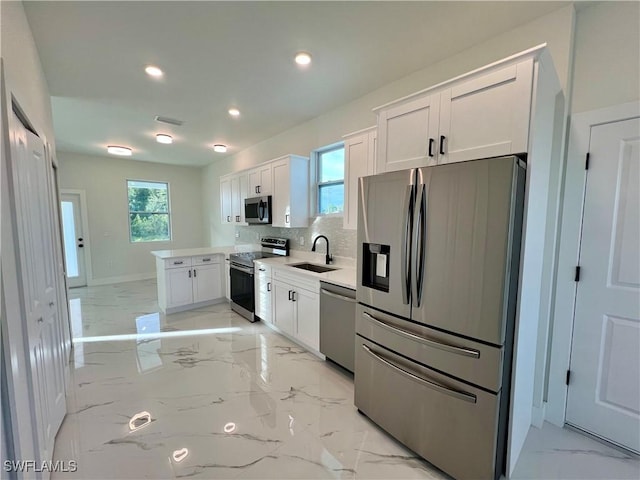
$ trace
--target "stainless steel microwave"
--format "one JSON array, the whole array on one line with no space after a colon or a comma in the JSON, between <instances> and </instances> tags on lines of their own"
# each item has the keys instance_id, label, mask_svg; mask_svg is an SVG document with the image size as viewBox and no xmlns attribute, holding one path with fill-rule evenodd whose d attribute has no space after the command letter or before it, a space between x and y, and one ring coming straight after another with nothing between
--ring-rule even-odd
<instances>
[{"instance_id":1,"label":"stainless steel microwave","mask_svg":"<svg viewBox=\"0 0 640 480\"><path fill-rule=\"evenodd\" d=\"M254 197L245 199L245 221L250 224L272 224L272 196L265 196L263 197Z\"/></svg>"}]
</instances>

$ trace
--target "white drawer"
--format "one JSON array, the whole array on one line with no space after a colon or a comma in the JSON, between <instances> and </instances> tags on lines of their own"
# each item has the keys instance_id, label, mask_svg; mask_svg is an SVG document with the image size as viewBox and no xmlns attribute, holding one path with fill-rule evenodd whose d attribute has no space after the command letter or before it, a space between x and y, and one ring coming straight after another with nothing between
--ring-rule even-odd
<instances>
[{"instance_id":1,"label":"white drawer","mask_svg":"<svg viewBox=\"0 0 640 480\"><path fill-rule=\"evenodd\" d=\"M192 265L192 257L175 257L173 258L165 259L165 269L178 268Z\"/></svg>"},{"instance_id":2,"label":"white drawer","mask_svg":"<svg viewBox=\"0 0 640 480\"><path fill-rule=\"evenodd\" d=\"M193 265L217 264L222 263L223 255L219 254L211 254L207 255L203 255L197 256L192 257L193 261Z\"/></svg>"}]
</instances>

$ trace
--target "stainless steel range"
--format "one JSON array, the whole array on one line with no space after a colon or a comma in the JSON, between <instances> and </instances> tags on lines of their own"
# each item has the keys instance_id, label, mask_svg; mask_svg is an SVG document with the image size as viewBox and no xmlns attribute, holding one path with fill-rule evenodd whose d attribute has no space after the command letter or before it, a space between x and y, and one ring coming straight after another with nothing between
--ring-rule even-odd
<instances>
[{"instance_id":1,"label":"stainless steel range","mask_svg":"<svg viewBox=\"0 0 640 480\"><path fill-rule=\"evenodd\" d=\"M234 253L229 255L230 265L230 281L231 309L246 318L252 322L256 321L254 314L255 305L254 282L254 260L268 257L289 256L289 240L284 238L264 237L261 240L261 251L251 252L244 252Z\"/></svg>"}]
</instances>

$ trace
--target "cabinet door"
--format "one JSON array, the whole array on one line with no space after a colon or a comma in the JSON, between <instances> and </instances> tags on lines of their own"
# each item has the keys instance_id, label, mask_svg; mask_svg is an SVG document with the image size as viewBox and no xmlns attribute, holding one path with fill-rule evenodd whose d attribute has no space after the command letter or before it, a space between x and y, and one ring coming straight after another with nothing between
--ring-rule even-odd
<instances>
[{"instance_id":1,"label":"cabinet door","mask_svg":"<svg viewBox=\"0 0 640 480\"><path fill-rule=\"evenodd\" d=\"M281 330L295 337L295 314L294 310L295 304L291 299L291 293L294 288L285 283L276 280L273 283L273 323Z\"/></svg>"},{"instance_id":2,"label":"cabinet door","mask_svg":"<svg viewBox=\"0 0 640 480\"><path fill-rule=\"evenodd\" d=\"M300 289L297 289L293 295L296 312L296 337L313 349L319 352L319 294Z\"/></svg>"},{"instance_id":3,"label":"cabinet door","mask_svg":"<svg viewBox=\"0 0 640 480\"><path fill-rule=\"evenodd\" d=\"M248 175L245 173L232 177L231 181L232 203L232 222L236 224L245 224L244 207L244 201L247 197L248 181Z\"/></svg>"},{"instance_id":4,"label":"cabinet door","mask_svg":"<svg viewBox=\"0 0 640 480\"><path fill-rule=\"evenodd\" d=\"M231 180L228 176L220 180L220 193L221 215L221 220L223 224L227 223L231 223L235 220L232 216L232 197Z\"/></svg>"},{"instance_id":5,"label":"cabinet door","mask_svg":"<svg viewBox=\"0 0 640 480\"><path fill-rule=\"evenodd\" d=\"M273 186L272 209L273 218L272 227L290 227L290 165L288 160L276 162L273 166Z\"/></svg>"},{"instance_id":6,"label":"cabinet door","mask_svg":"<svg viewBox=\"0 0 640 480\"><path fill-rule=\"evenodd\" d=\"M407 103L379 111L378 119L378 138L377 173L401 170L418 167L436 165L436 155L440 101L440 94L435 94L416 99Z\"/></svg>"},{"instance_id":7,"label":"cabinet door","mask_svg":"<svg viewBox=\"0 0 640 480\"><path fill-rule=\"evenodd\" d=\"M255 289L255 314L263 321L271 323L272 321L272 290L271 275L269 269L266 267L258 267L257 271Z\"/></svg>"},{"instance_id":8,"label":"cabinet door","mask_svg":"<svg viewBox=\"0 0 640 480\"><path fill-rule=\"evenodd\" d=\"M192 271L191 267L183 267L181 268L168 269L165 271L166 285L166 289L167 307L174 307L193 303L192 286Z\"/></svg>"},{"instance_id":9,"label":"cabinet door","mask_svg":"<svg viewBox=\"0 0 640 480\"><path fill-rule=\"evenodd\" d=\"M269 164L258 167L250 171L248 175L248 197L272 195L272 184L272 166L269 162Z\"/></svg>"},{"instance_id":10,"label":"cabinet door","mask_svg":"<svg viewBox=\"0 0 640 480\"><path fill-rule=\"evenodd\" d=\"M213 264L209 265L200 265L193 267L193 302L195 303L217 299L222 297L221 278L221 268L219 264Z\"/></svg>"},{"instance_id":11,"label":"cabinet door","mask_svg":"<svg viewBox=\"0 0 640 480\"><path fill-rule=\"evenodd\" d=\"M456 162L526 152L528 136L533 74L533 60L529 60L468 80L441 93L440 137L438 139L439 164Z\"/></svg>"},{"instance_id":12,"label":"cabinet door","mask_svg":"<svg viewBox=\"0 0 640 480\"><path fill-rule=\"evenodd\" d=\"M363 176L369 175L368 168L369 152L370 148L369 141L369 133L364 133L345 140L345 183L344 200L343 229L357 230L357 207L358 179Z\"/></svg>"}]
</instances>

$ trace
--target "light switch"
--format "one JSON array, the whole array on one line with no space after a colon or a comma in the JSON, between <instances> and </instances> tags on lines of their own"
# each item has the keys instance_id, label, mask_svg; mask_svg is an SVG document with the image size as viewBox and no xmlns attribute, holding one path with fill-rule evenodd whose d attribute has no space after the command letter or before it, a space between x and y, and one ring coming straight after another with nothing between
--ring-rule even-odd
<instances>
[{"instance_id":1,"label":"light switch","mask_svg":"<svg viewBox=\"0 0 640 480\"><path fill-rule=\"evenodd\" d=\"M376 254L376 276L384 278L388 277L387 276L387 255L385 254Z\"/></svg>"}]
</instances>

